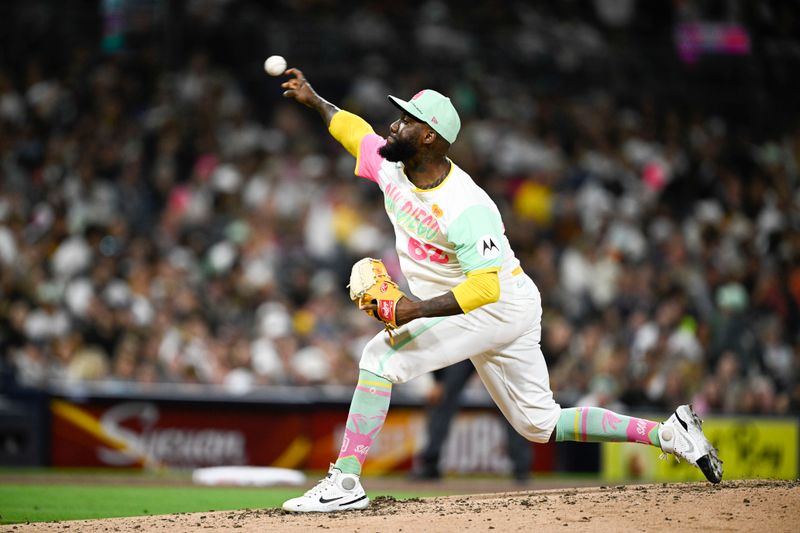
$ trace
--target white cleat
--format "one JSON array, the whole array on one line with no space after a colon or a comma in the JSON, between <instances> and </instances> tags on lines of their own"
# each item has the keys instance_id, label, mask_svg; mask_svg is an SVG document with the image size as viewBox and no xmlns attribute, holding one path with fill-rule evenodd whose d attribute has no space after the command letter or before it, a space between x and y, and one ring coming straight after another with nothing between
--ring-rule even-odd
<instances>
[{"instance_id":1,"label":"white cleat","mask_svg":"<svg viewBox=\"0 0 800 533\"><path fill-rule=\"evenodd\" d=\"M365 509L369 504L369 499L359 481L359 476L342 472L331 465L326 477L319 481L316 486L310 489L302 496L288 500L282 506L283 510L293 512L330 512Z\"/></svg>"},{"instance_id":2,"label":"white cleat","mask_svg":"<svg viewBox=\"0 0 800 533\"><path fill-rule=\"evenodd\" d=\"M668 419L659 426L658 433L662 450L688 462L699 468L710 482L717 483L721 481L723 472L722 462L719 458L717 450L712 446L702 431L702 422L690 405L680 405Z\"/></svg>"}]
</instances>

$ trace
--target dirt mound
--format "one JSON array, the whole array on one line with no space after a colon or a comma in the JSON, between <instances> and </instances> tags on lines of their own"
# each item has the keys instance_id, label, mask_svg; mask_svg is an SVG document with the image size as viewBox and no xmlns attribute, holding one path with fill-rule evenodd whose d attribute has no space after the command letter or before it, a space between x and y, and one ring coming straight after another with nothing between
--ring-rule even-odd
<instances>
[{"instance_id":1,"label":"dirt mound","mask_svg":"<svg viewBox=\"0 0 800 533\"><path fill-rule=\"evenodd\" d=\"M705 483L642 485L528 491L418 499L399 501L390 497L377 497L367 510L320 515L296 515L277 510L249 510L61 522L0 527L1 532L130 532L145 533L158 531L181 532L209 531L276 532L343 531L398 532L529 531L533 528L540 531L768 531L772 533L795 531L800 520L800 481L730 481L715 486Z\"/></svg>"}]
</instances>

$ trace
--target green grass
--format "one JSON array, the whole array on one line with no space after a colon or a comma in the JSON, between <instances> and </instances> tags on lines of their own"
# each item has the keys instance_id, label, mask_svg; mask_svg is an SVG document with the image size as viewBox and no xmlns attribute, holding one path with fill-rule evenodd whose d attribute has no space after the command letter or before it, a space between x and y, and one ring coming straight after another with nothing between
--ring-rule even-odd
<instances>
[{"instance_id":1,"label":"green grass","mask_svg":"<svg viewBox=\"0 0 800 533\"><path fill-rule=\"evenodd\" d=\"M176 486L172 487L135 486L43 485L9 484L0 486L0 524L49 521L166 514L185 512L202 512L239 509L279 507L284 500L299 495L303 489L291 488L232 488ZM440 495L444 493L420 493L405 491L394 491L390 494L399 499L423 496Z\"/></svg>"}]
</instances>

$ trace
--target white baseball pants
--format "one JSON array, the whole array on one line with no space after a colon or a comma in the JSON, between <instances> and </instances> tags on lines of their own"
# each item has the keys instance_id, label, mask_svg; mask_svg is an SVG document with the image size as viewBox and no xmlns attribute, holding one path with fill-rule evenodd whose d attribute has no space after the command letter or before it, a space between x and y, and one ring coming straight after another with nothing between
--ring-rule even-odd
<instances>
[{"instance_id":1,"label":"white baseball pants","mask_svg":"<svg viewBox=\"0 0 800 533\"><path fill-rule=\"evenodd\" d=\"M468 358L472 361L487 390L507 419L520 434L534 442L547 442L560 416L561 407L554 401L550 388L548 370L540 347L542 310L540 293L532 280L524 272L501 281L501 299L497 302L483 306L465 315L418 319L398 328L393 345L389 343L388 335L382 331L369 341L364 350L359 367L395 383L401 383Z\"/></svg>"}]
</instances>

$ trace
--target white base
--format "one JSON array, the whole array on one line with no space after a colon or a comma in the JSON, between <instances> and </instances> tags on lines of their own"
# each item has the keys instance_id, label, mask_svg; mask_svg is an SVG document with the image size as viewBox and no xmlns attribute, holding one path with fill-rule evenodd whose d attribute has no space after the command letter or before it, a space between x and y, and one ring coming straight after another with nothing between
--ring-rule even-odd
<instances>
[{"instance_id":1,"label":"white base","mask_svg":"<svg viewBox=\"0 0 800 533\"><path fill-rule=\"evenodd\" d=\"M254 486L295 485L304 485L307 481L304 473L296 470L273 467L233 466L220 466L195 469L192 475L192 482L199 485Z\"/></svg>"}]
</instances>

